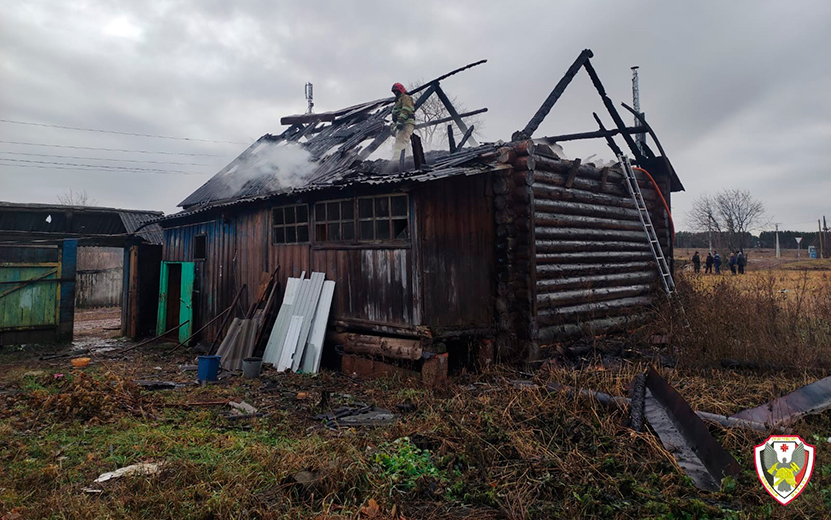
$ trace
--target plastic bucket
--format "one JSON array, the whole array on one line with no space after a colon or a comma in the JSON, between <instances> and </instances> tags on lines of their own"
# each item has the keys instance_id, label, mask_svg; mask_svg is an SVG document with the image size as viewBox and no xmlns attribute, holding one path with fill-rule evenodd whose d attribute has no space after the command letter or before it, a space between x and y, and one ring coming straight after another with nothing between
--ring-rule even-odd
<instances>
[{"instance_id":1,"label":"plastic bucket","mask_svg":"<svg viewBox=\"0 0 831 520\"><path fill-rule=\"evenodd\" d=\"M217 379L218 372L221 356L215 355L204 355L202 356L198 356L198 366L197 373L199 381L216 381Z\"/></svg>"},{"instance_id":2,"label":"plastic bucket","mask_svg":"<svg viewBox=\"0 0 831 520\"><path fill-rule=\"evenodd\" d=\"M244 378L249 379L257 379L260 375L262 364L262 357L252 357L250 358L243 358L243 374Z\"/></svg>"}]
</instances>

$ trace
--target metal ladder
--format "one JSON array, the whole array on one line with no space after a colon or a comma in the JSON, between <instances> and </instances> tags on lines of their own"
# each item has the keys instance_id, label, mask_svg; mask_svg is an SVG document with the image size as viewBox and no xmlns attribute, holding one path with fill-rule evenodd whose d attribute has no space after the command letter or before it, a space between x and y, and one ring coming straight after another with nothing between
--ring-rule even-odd
<instances>
[{"instance_id":1,"label":"metal ladder","mask_svg":"<svg viewBox=\"0 0 831 520\"><path fill-rule=\"evenodd\" d=\"M677 297L675 285L669 265L665 257L652 222L650 214L644 201L640 187L629 159L624 153L618 156L619 161L623 168L625 182L628 190L635 203L642 225L647 236L652 254L658 269L663 287L669 299L674 301Z\"/></svg>"}]
</instances>

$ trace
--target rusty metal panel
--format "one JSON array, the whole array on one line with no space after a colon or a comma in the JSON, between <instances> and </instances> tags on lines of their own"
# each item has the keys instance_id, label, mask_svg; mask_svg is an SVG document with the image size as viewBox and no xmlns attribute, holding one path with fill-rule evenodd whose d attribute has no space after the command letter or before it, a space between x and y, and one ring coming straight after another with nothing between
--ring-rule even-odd
<instances>
[{"instance_id":1,"label":"rusty metal panel","mask_svg":"<svg viewBox=\"0 0 831 520\"><path fill-rule=\"evenodd\" d=\"M732 416L734 418L763 423L772 426L784 422L790 422L804 415L819 413L831 407L831 377L826 377L770 402L755 408L745 410Z\"/></svg>"},{"instance_id":2,"label":"rusty metal panel","mask_svg":"<svg viewBox=\"0 0 831 520\"><path fill-rule=\"evenodd\" d=\"M492 322L495 287L495 264L494 205L488 189L489 176L480 176L452 178L420 188L416 193L420 253L423 272L421 279L424 323L432 327L460 328L471 327L488 327Z\"/></svg>"}]
</instances>

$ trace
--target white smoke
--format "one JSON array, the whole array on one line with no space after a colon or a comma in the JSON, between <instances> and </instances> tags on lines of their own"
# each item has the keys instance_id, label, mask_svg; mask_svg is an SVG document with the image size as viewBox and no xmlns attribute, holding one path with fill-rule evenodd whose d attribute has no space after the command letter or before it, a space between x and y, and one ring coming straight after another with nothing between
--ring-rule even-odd
<instances>
[{"instance_id":1,"label":"white smoke","mask_svg":"<svg viewBox=\"0 0 831 520\"><path fill-rule=\"evenodd\" d=\"M317 166L312 160L311 154L303 147L295 143L280 143L262 142L252 150L250 154L226 173L224 179L229 188L235 192L239 190L249 181L258 180L269 190L296 187L302 185L305 177L309 175Z\"/></svg>"}]
</instances>

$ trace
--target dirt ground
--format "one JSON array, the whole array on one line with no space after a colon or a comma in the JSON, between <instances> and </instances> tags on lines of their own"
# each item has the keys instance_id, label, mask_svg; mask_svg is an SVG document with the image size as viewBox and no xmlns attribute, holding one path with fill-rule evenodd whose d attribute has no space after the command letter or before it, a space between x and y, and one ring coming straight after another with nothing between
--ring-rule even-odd
<instances>
[{"instance_id":1,"label":"dirt ground","mask_svg":"<svg viewBox=\"0 0 831 520\"><path fill-rule=\"evenodd\" d=\"M531 373L505 365L482 373L456 373L447 389L427 389L418 380L361 380L328 371L316 375L280 374L268 367L257 381L231 374L204 386L195 382L194 354L161 343L121 352L132 344L90 324L115 327L117 314L100 310L83 314L75 345L60 348L43 346L5 347L0 352L0 518L150 518L157 519L258 518L371 519L514 518L659 518L685 519L830 518L831 503L831 414L827 412L798 420L792 430L817 448L817 463L806 491L785 508L766 495L753 468L752 451L770 432L710 426L711 433L739 462L741 474L724 479L720 490L711 494L698 490L649 428L638 434L628 427L627 410L606 408L594 401L542 390L541 385L551 382L626 396L634 376L652 364L695 409L728 415L752 407L828 375L828 369L815 365L783 369L733 370L681 361L665 366L678 350L650 345L650 327L596 343L586 355L565 357L556 354L568 345L546 349L553 360ZM318 416L343 406L377 406L395 414L391 424L356 426L327 422ZM100 474L138 463L157 465L155 474L127 476L95 484ZM237 419L228 401L244 401L257 409L257 416ZM74 370L69 361L82 349L89 349L90 366ZM173 388L150 390L142 381L173 382ZM67 355L61 358L39 359L45 355Z\"/></svg>"}]
</instances>

